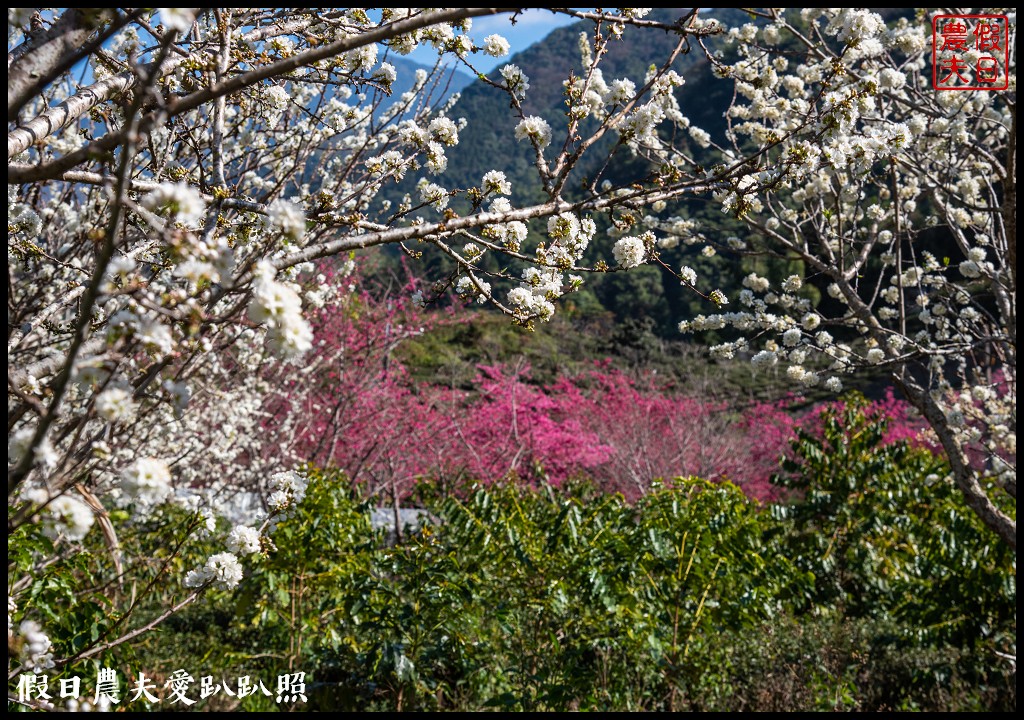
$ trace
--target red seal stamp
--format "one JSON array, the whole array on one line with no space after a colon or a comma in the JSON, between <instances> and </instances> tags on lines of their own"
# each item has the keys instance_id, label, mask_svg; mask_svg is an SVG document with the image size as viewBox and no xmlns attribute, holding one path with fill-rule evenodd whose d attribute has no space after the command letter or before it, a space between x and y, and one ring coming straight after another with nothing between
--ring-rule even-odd
<instances>
[{"instance_id":1,"label":"red seal stamp","mask_svg":"<svg viewBox=\"0 0 1024 720\"><path fill-rule=\"evenodd\" d=\"M937 90L1001 90L1009 88L1009 40L1008 21L1006 15L936 15L932 20L933 42L933 87Z\"/></svg>"}]
</instances>

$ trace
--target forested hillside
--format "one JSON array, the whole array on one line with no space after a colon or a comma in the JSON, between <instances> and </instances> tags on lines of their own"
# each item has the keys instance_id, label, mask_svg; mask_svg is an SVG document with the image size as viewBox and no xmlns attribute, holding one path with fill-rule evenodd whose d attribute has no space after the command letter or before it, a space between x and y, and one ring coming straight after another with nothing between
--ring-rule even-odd
<instances>
[{"instance_id":1,"label":"forested hillside","mask_svg":"<svg viewBox=\"0 0 1024 720\"><path fill-rule=\"evenodd\" d=\"M512 138L515 121L506 92L480 79L464 87L449 116L467 120L461 134L460 153L451 157L442 178L446 188L474 188L488 170L499 166L511 182L514 204L542 201L545 195L533 163L533 148ZM597 274L589 277L586 288L572 299L571 315L590 324L607 317L627 324L627 332L650 344L654 338L677 339L679 320L704 312L701 299L685 291L676 278L654 265L636 268L630 273ZM706 197L686 199L676 204L675 213L690 230L690 243L662 249L665 262L671 266L688 265L717 287L739 289L743 276L754 270L777 281L801 268L799 262L768 262L725 254L701 254L707 244L727 250L726 236L741 232L741 225L723 217L717 203ZM564 79L569 72L582 72L579 37L586 24L582 22L553 30L544 40L511 57L508 62L520 68L530 81L524 102L524 111L545 118L554 128L564 124L566 112ZM723 139L726 111L732 97L728 83L717 82L702 50L694 45L671 65L687 82L676 91L682 109L695 125L707 130L716 142ZM583 197L583 182L623 187L647 178L652 169L648 162L628 149L615 134L609 134L587 151L567 184L566 195ZM626 32L611 44L603 65L606 84L621 78L643 78L653 64L662 64L674 46L673 36L665 32ZM609 224L598 219L600 231L594 241L595 256L610 262L615 238L608 233ZM409 176L388 192L397 201L405 194L413 194L422 173ZM672 24L684 16L685 9L654 9L649 19ZM743 12L731 9L713 12L726 23L750 20ZM442 258L435 258L436 264L414 266L425 276L435 277L446 265ZM715 234L703 235L701 220L712 220ZM531 239L543 238L543 225L531 226ZM499 68L487 76L493 83L503 83ZM465 211L469 203L454 197L452 207ZM591 120L580 129L583 136L594 129L596 122ZM563 137L554 139L555 146L570 141ZM690 142L692 152L701 153L701 147ZM396 249L390 256L394 261L400 256ZM700 340L715 341L715 335Z\"/></svg>"}]
</instances>

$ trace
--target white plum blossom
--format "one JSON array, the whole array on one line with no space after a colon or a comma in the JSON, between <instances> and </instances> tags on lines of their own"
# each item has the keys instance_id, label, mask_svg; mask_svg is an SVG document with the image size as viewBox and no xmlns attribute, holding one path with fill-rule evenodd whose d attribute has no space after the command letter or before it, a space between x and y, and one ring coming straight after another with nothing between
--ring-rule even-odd
<instances>
[{"instance_id":1,"label":"white plum blossom","mask_svg":"<svg viewBox=\"0 0 1024 720\"><path fill-rule=\"evenodd\" d=\"M195 14L191 8L157 8L157 13L160 22L166 29L185 33L190 29L195 19Z\"/></svg>"},{"instance_id":2,"label":"white plum blossom","mask_svg":"<svg viewBox=\"0 0 1024 720\"><path fill-rule=\"evenodd\" d=\"M792 328L783 333L783 344L787 347L794 347L799 344L802 337L801 331L797 328Z\"/></svg>"},{"instance_id":3,"label":"white plum blossom","mask_svg":"<svg viewBox=\"0 0 1024 720\"><path fill-rule=\"evenodd\" d=\"M397 79L397 72L394 66L390 63L384 62L377 67L372 74L372 78L386 87L390 88Z\"/></svg>"},{"instance_id":4,"label":"white plum blossom","mask_svg":"<svg viewBox=\"0 0 1024 720\"><path fill-rule=\"evenodd\" d=\"M174 269L173 274L176 277L180 277L189 280L194 286L198 286L201 282L206 281L216 282L220 280L220 272L212 263L195 260L188 260L181 263Z\"/></svg>"},{"instance_id":5,"label":"white plum blossom","mask_svg":"<svg viewBox=\"0 0 1024 720\"><path fill-rule=\"evenodd\" d=\"M345 54L345 63L352 71L368 70L376 64L378 52L378 46L374 43L368 43Z\"/></svg>"},{"instance_id":6,"label":"white plum blossom","mask_svg":"<svg viewBox=\"0 0 1024 720\"><path fill-rule=\"evenodd\" d=\"M106 272L109 277L126 277L136 269L137 264L134 259L121 255L116 255L109 261Z\"/></svg>"},{"instance_id":7,"label":"white plum blossom","mask_svg":"<svg viewBox=\"0 0 1024 720\"><path fill-rule=\"evenodd\" d=\"M509 64L502 67L499 72L505 80L507 89L517 98L523 99L530 86L528 78L517 65Z\"/></svg>"},{"instance_id":8,"label":"white plum blossom","mask_svg":"<svg viewBox=\"0 0 1024 720\"><path fill-rule=\"evenodd\" d=\"M23 620L20 625L18 633L23 641L19 658L25 671L36 673L42 673L55 666L53 658L53 649L51 641L38 623L33 620Z\"/></svg>"},{"instance_id":9,"label":"white plum blossom","mask_svg":"<svg viewBox=\"0 0 1024 720\"><path fill-rule=\"evenodd\" d=\"M619 239L613 247L613 254L617 263L624 268L629 268L636 267L643 264L646 254L646 250L644 242L641 238L633 236L628 236Z\"/></svg>"},{"instance_id":10,"label":"white plum blossom","mask_svg":"<svg viewBox=\"0 0 1024 720\"><path fill-rule=\"evenodd\" d=\"M447 168L448 158L443 145L435 141L431 141L427 143L427 168L431 173L436 175L444 173Z\"/></svg>"},{"instance_id":11,"label":"white plum blossom","mask_svg":"<svg viewBox=\"0 0 1024 720\"><path fill-rule=\"evenodd\" d=\"M243 569L236 556L228 552L215 554L209 557L204 566L188 572L184 580L184 586L191 588L198 588L212 583L217 588L228 590L236 588L243 578Z\"/></svg>"},{"instance_id":12,"label":"white plum blossom","mask_svg":"<svg viewBox=\"0 0 1024 720\"><path fill-rule=\"evenodd\" d=\"M268 226L286 238L296 242L302 239L306 230L305 214L302 206L291 200L280 198L271 203L267 209L267 222Z\"/></svg>"},{"instance_id":13,"label":"white plum blossom","mask_svg":"<svg viewBox=\"0 0 1024 720\"><path fill-rule=\"evenodd\" d=\"M33 395L40 395L43 391L42 386L37 378L29 372L25 376L21 389L28 394Z\"/></svg>"},{"instance_id":14,"label":"white plum blossom","mask_svg":"<svg viewBox=\"0 0 1024 720\"><path fill-rule=\"evenodd\" d=\"M159 184L145 195L142 201L142 206L155 213L164 214L186 227L193 227L197 225L203 220L206 210L206 204L201 193L196 189L183 182L165 182Z\"/></svg>"},{"instance_id":15,"label":"white plum blossom","mask_svg":"<svg viewBox=\"0 0 1024 720\"><path fill-rule=\"evenodd\" d=\"M665 112L659 105L652 103L647 103L637 108L625 118L619 127L620 134L634 147L641 145L659 146L660 142L655 131L657 127L665 118Z\"/></svg>"},{"instance_id":16,"label":"white plum blossom","mask_svg":"<svg viewBox=\"0 0 1024 720\"><path fill-rule=\"evenodd\" d=\"M145 346L161 355L166 355L173 351L174 343L173 336L170 328L156 320L145 320L139 324L135 331L135 338Z\"/></svg>"},{"instance_id":17,"label":"white plum blossom","mask_svg":"<svg viewBox=\"0 0 1024 720\"><path fill-rule=\"evenodd\" d=\"M963 276L970 279L975 279L982 276L981 266L976 262L967 259L959 264L958 269Z\"/></svg>"},{"instance_id":18,"label":"white plum blossom","mask_svg":"<svg viewBox=\"0 0 1024 720\"><path fill-rule=\"evenodd\" d=\"M782 289L787 292L797 292L802 286L802 279L796 275L790 275L782 282Z\"/></svg>"},{"instance_id":19,"label":"white plum blossom","mask_svg":"<svg viewBox=\"0 0 1024 720\"><path fill-rule=\"evenodd\" d=\"M54 540L69 540L75 542L82 540L88 533L95 521L94 511L87 504L67 493L52 498L48 492L41 488L32 488L22 493L21 497L42 509L41 516L43 533Z\"/></svg>"},{"instance_id":20,"label":"white plum blossom","mask_svg":"<svg viewBox=\"0 0 1024 720\"><path fill-rule=\"evenodd\" d=\"M728 299L724 292L719 289L715 289L709 294L708 299L720 307L729 303Z\"/></svg>"},{"instance_id":21,"label":"white plum blossom","mask_svg":"<svg viewBox=\"0 0 1024 720\"><path fill-rule=\"evenodd\" d=\"M105 390L96 397L95 405L97 414L103 419L113 423L126 422L134 418L137 406L128 390L120 387L112 387Z\"/></svg>"},{"instance_id":22,"label":"white plum blossom","mask_svg":"<svg viewBox=\"0 0 1024 720\"><path fill-rule=\"evenodd\" d=\"M577 239L580 235L582 228L581 222L575 214L569 213L560 213L549 218L547 224L547 231L549 236L554 240L563 240L571 243Z\"/></svg>"},{"instance_id":23,"label":"white plum blossom","mask_svg":"<svg viewBox=\"0 0 1024 720\"><path fill-rule=\"evenodd\" d=\"M531 290L526 287L516 287L509 291L508 298L509 304L516 307L521 307L525 308L532 304L534 296Z\"/></svg>"},{"instance_id":24,"label":"white plum blossom","mask_svg":"<svg viewBox=\"0 0 1024 720\"><path fill-rule=\"evenodd\" d=\"M477 302L482 303L486 301L491 289L489 284L480 280L474 281L470 276L463 276L456 282L456 292L461 296L469 299L476 298Z\"/></svg>"},{"instance_id":25,"label":"white plum blossom","mask_svg":"<svg viewBox=\"0 0 1024 720\"><path fill-rule=\"evenodd\" d=\"M300 297L294 288L274 280L275 270L270 263L260 263L255 272L256 278L248 313L250 319L267 327L268 331L268 341L283 355L287 357L301 356L312 347L312 330L302 315Z\"/></svg>"},{"instance_id":26,"label":"white plum blossom","mask_svg":"<svg viewBox=\"0 0 1024 720\"><path fill-rule=\"evenodd\" d=\"M751 273L744 278L743 283L745 287L749 288L755 292L759 292L763 293L768 291L770 287L770 282L765 278L759 276L755 273Z\"/></svg>"},{"instance_id":27,"label":"white plum blossom","mask_svg":"<svg viewBox=\"0 0 1024 720\"><path fill-rule=\"evenodd\" d=\"M189 493L176 498L181 507L194 515L193 522L193 531L198 538L206 538L211 536L216 529L217 515L203 496L193 493Z\"/></svg>"},{"instance_id":28,"label":"white plum blossom","mask_svg":"<svg viewBox=\"0 0 1024 720\"><path fill-rule=\"evenodd\" d=\"M31 426L23 426L10 435L8 445L8 464L15 464L19 463L29 448L36 429ZM57 461L56 453L49 439L45 437L33 450L34 463L47 468L54 466Z\"/></svg>"},{"instance_id":29,"label":"white plum blossom","mask_svg":"<svg viewBox=\"0 0 1024 720\"><path fill-rule=\"evenodd\" d=\"M825 388L831 392L836 393L841 392L843 387L842 382L838 377L832 376L826 380L824 384Z\"/></svg>"},{"instance_id":30,"label":"white plum blossom","mask_svg":"<svg viewBox=\"0 0 1024 720\"><path fill-rule=\"evenodd\" d=\"M121 488L127 498L143 509L159 504L168 499L172 493L170 469L165 461L155 458L147 457L138 459L121 471Z\"/></svg>"},{"instance_id":31,"label":"white plum blossom","mask_svg":"<svg viewBox=\"0 0 1024 720\"><path fill-rule=\"evenodd\" d=\"M632 100L636 92L636 88L634 83L627 79L619 79L613 81L609 86L606 101L612 104L618 104L623 105Z\"/></svg>"},{"instance_id":32,"label":"white plum blossom","mask_svg":"<svg viewBox=\"0 0 1024 720\"><path fill-rule=\"evenodd\" d=\"M448 206L449 200L449 195L446 189L435 183L431 183L424 180L420 182L418 186L420 197L422 202L431 204L438 211L444 210Z\"/></svg>"},{"instance_id":33,"label":"white plum blossom","mask_svg":"<svg viewBox=\"0 0 1024 720\"><path fill-rule=\"evenodd\" d=\"M47 507L47 511L50 516L49 522L44 525L44 530L53 538L63 537L73 541L80 541L87 535L95 520L95 516L93 510L83 502L65 493L51 501Z\"/></svg>"},{"instance_id":34,"label":"white plum blossom","mask_svg":"<svg viewBox=\"0 0 1024 720\"><path fill-rule=\"evenodd\" d=\"M795 365L790 365L787 369L787 375L791 380L802 383L807 371L802 365L797 364Z\"/></svg>"},{"instance_id":35,"label":"white plum blossom","mask_svg":"<svg viewBox=\"0 0 1024 720\"><path fill-rule=\"evenodd\" d=\"M769 350L763 350L754 355L751 359L752 365L756 368L765 368L773 366L778 363L778 354Z\"/></svg>"},{"instance_id":36,"label":"white plum blossom","mask_svg":"<svg viewBox=\"0 0 1024 720\"><path fill-rule=\"evenodd\" d=\"M451 25L447 23L440 23L420 30L423 38L427 40L433 45L435 49L442 50L448 45L453 42L455 38L455 34Z\"/></svg>"},{"instance_id":37,"label":"white plum blossom","mask_svg":"<svg viewBox=\"0 0 1024 720\"><path fill-rule=\"evenodd\" d=\"M457 145L459 140L457 125L450 118L444 117L438 117L431 121L427 129L431 137L435 140L449 147Z\"/></svg>"},{"instance_id":38,"label":"white plum blossom","mask_svg":"<svg viewBox=\"0 0 1024 720\"><path fill-rule=\"evenodd\" d=\"M898 90L906 85L907 76L902 72L894 68L883 68L879 75L879 83L881 87Z\"/></svg>"},{"instance_id":39,"label":"white plum blossom","mask_svg":"<svg viewBox=\"0 0 1024 720\"><path fill-rule=\"evenodd\" d=\"M801 320L801 324L806 331L813 331L821 324L821 318L818 314L812 313L806 313Z\"/></svg>"},{"instance_id":40,"label":"white plum blossom","mask_svg":"<svg viewBox=\"0 0 1024 720\"><path fill-rule=\"evenodd\" d=\"M483 177L481 187L484 192L489 192L503 195L507 195L511 193L511 183L507 180L504 172L497 170L493 170L486 173Z\"/></svg>"},{"instance_id":41,"label":"white plum blossom","mask_svg":"<svg viewBox=\"0 0 1024 720\"><path fill-rule=\"evenodd\" d=\"M302 475L293 471L286 471L273 474L268 483L268 487L271 493L268 499L268 506L275 511L279 511L293 507L301 502L305 497L308 482Z\"/></svg>"},{"instance_id":42,"label":"white plum blossom","mask_svg":"<svg viewBox=\"0 0 1024 720\"><path fill-rule=\"evenodd\" d=\"M885 24L881 17L877 14L864 9L845 9L841 11L835 11L836 15L829 25L829 30L836 33L839 39L847 42L856 43L875 38L885 30Z\"/></svg>"},{"instance_id":43,"label":"white plum blossom","mask_svg":"<svg viewBox=\"0 0 1024 720\"><path fill-rule=\"evenodd\" d=\"M227 547L232 553L243 556L260 552L261 547L259 531L255 528L238 524L229 534L227 540Z\"/></svg>"},{"instance_id":44,"label":"white plum blossom","mask_svg":"<svg viewBox=\"0 0 1024 720\"><path fill-rule=\"evenodd\" d=\"M291 96L285 88L279 85L272 85L265 88L263 92L263 97L271 108L276 111L281 111L288 107L291 101Z\"/></svg>"},{"instance_id":45,"label":"white plum blossom","mask_svg":"<svg viewBox=\"0 0 1024 720\"><path fill-rule=\"evenodd\" d=\"M688 130L691 137L697 145L703 148L709 147L711 143L711 137L709 133L699 127L691 125Z\"/></svg>"},{"instance_id":46,"label":"white plum blossom","mask_svg":"<svg viewBox=\"0 0 1024 720\"><path fill-rule=\"evenodd\" d=\"M550 144L552 140L552 131L550 125L542 118L538 116L530 116L525 118L519 123L515 129L515 137L518 141L527 137L541 148L543 148Z\"/></svg>"},{"instance_id":47,"label":"white plum blossom","mask_svg":"<svg viewBox=\"0 0 1024 720\"><path fill-rule=\"evenodd\" d=\"M496 34L488 35L484 40L484 45L483 49L486 54L493 57L502 57L508 54L510 50L509 42L503 37Z\"/></svg>"},{"instance_id":48,"label":"white plum blossom","mask_svg":"<svg viewBox=\"0 0 1024 720\"><path fill-rule=\"evenodd\" d=\"M524 319L535 316L544 321L550 320L554 313L554 305L547 299L545 295L536 293L532 287L522 285L509 291L508 296L508 303L517 313L517 318Z\"/></svg>"}]
</instances>

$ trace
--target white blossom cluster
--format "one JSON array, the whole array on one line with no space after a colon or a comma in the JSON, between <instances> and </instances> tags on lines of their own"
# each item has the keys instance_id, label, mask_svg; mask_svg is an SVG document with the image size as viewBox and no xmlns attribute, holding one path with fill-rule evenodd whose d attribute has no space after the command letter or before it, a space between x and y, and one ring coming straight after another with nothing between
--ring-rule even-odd
<instances>
[{"instance_id":1,"label":"white blossom cluster","mask_svg":"<svg viewBox=\"0 0 1024 720\"><path fill-rule=\"evenodd\" d=\"M483 49L486 54L495 57L502 57L508 54L510 50L509 42L503 37L496 34L488 35L484 40L484 44Z\"/></svg>"},{"instance_id":2,"label":"white blossom cluster","mask_svg":"<svg viewBox=\"0 0 1024 720\"><path fill-rule=\"evenodd\" d=\"M305 497L308 482L304 476L294 471L285 471L276 473L270 477L268 484L270 494L267 500L267 504L271 511L279 513L293 508L300 503Z\"/></svg>"},{"instance_id":3,"label":"white blossom cluster","mask_svg":"<svg viewBox=\"0 0 1024 720\"><path fill-rule=\"evenodd\" d=\"M267 483L270 494L266 499L267 513L254 513L253 519L262 521L261 528L237 523L228 534L226 540L228 551L211 555L203 565L188 571L182 583L187 587L197 589L212 586L226 591L236 588L244 577L244 570L239 558L261 553L265 546L273 547L265 538L261 529L271 532L279 520L293 512L305 497L308 480L302 475L293 471L284 471L272 474ZM200 518L205 509L201 507Z\"/></svg>"},{"instance_id":4,"label":"white blossom cluster","mask_svg":"<svg viewBox=\"0 0 1024 720\"><path fill-rule=\"evenodd\" d=\"M500 73L505 82L505 86L513 97L521 100L525 98L527 90L530 88L529 79L517 65L509 64L504 66L500 69Z\"/></svg>"},{"instance_id":5,"label":"white blossom cluster","mask_svg":"<svg viewBox=\"0 0 1024 720\"><path fill-rule=\"evenodd\" d=\"M188 8L157 8L157 15L162 25L169 30L173 30L184 33L190 29L195 17L194 12Z\"/></svg>"},{"instance_id":6,"label":"white blossom cluster","mask_svg":"<svg viewBox=\"0 0 1024 720\"><path fill-rule=\"evenodd\" d=\"M145 196L142 203L143 207L155 213L165 215L171 220L188 227L197 226L205 217L206 205L201 193L186 182L166 182L158 185Z\"/></svg>"},{"instance_id":7,"label":"white blossom cluster","mask_svg":"<svg viewBox=\"0 0 1024 720\"><path fill-rule=\"evenodd\" d=\"M173 493L170 470L168 464L163 460L150 457L143 457L137 459L121 471L121 488L126 499L137 506L140 510L144 511L169 499Z\"/></svg>"},{"instance_id":8,"label":"white blossom cluster","mask_svg":"<svg viewBox=\"0 0 1024 720\"><path fill-rule=\"evenodd\" d=\"M267 207L267 224L272 229L293 242L299 242L305 234L305 217L302 207L292 201L285 199L277 199Z\"/></svg>"},{"instance_id":9,"label":"white blossom cluster","mask_svg":"<svg viewBox=\"0 0 1024 720\"><path fill-rule=\"evenodd\" d=\"M622 267L627 269L641 265L644 261L647 253L644 240L640 237L628 236L618 239L613 247L613 254L616 261Z\"/></svg>"},{"instance_id":10,"label":"white blossom cluster","mask_svg":"<svg viewBox=\"0 0 1024 720\"><path fill-rule=\"evenodd\" d=\"M31 444L35 433L35 428L30 425L24 425L9 436L8 449L8 464L15 465L20 462L30 449L32 454L32 464L48 469L57 464L58 456L56 451L49 439L45 438L33 448Z\"/></svg>"},{"instance_id":11,"label":"white blossom cluster","mask_svg":"<svg viewBox=\"0 0 1024 720\"><path fill-rule=\"evenodd\" d=\"M88 533L95 521L94 511L87 504L68 493L51 498L48 492L41 488L31 488L21 492L21 498L42 509L41 523L44 534L55 540L63 539L75 542L82 540Z\"/></svg>"},{"instance_id":12,"label":"white blossom cluster","mask_svg":"<svg viewBox=\"0 0 1024 720\"><path fill-rule=\"evenodd\" d=\"M1008 239L999 221L1005 177L1002 159L1007 153L1013 110L994 93L934 92L931 87L931 54L928 24L900 19L888 25L873 11L862 9L805 9L800 19L835 41L826 53L801 59L765 50L803 36L783 12L769 25L750 24L728 30L734 62L715 57L717 73L732 80L738 97L729 110L729 141L760 146L772 160L756 173L739 167L734 152L722 150L709 175L719 181L716 197L724 211L744 221L750 234L734 245L738 251L787 253L804 261L807 271L772 282L753 273L744 280L737 311L692 318L679 323L682 331L718 330L741 336L711 348L721 357L747 356L757 370L780 367L791 381L805 387L820 385L836 393L843 387L842 376L866 366L899 379L914 404L924 412L945 452L960 457L965 473L974 473L980 454L988 471L1006 483L1014 467L1015 437L1008 409L1014 407L1015 345L1009 319L1015 316L1012 270L1006 262ZM993 376L974 364L980 346L1000 371ZM942 258L924 238L927 231L948 239ZM819 290L840 309L822 313L812 303ZM663 228L665 223L649 217L649 225Z\"/></svg>"},{"instance_id":13,"label":"white blossom cluster","mask_svg":"<svg viewBox=\"0 0 1024 720\"><path fill-rule=\"evenodd\" d=\"M191 588L199 588L211 584L218 588L228 590L236 588L243 578L243 568L234 554L226 552L211 555L203 566L189 571L184 578L184 586Z\"/></svg>"},{"instance_id":14,"label":"white blossom cluster","mask_svg":"<svg viewBox=\"0 0 1024 720\"><path fill-rule=\"evenodd\" d=\"M482 178L481 189L486 193L493 193L501 195L510 195L512 190L511 184L507 179L505 173L499 170L493 170L486 173Z\"/></svg>"},{"instance_id":15,"label":"white blossom cluster","mask_svg":"<svg viewBox=\"0 0 1024 720\"><path fill-rule=\"evenodd\" d=\"M255 528L242 525L238 525L232 530L227 539L227 546L232 553L243 556L258 553L261 547L259 530Z\"/></svg>"},{"instance_id":16,"label":"white blossom cluster","mask_svg":"<svg viewBox=\"0 0 1024 720\"><path fill-rule=\"evenodd\" d=\"M300 298L298 290L294 285L279 282L274 279L276 273L272 265L264 261L257 267L252 300L249 306L249 318L255 322L264 325L267 329L267 340L278 352L287 357L300 356L311 348L313 339L311 327L302 315Z\"/></svg>"},{"instance_id":17,"label":"white blossom cluster","mask_svg":"<svg viewBox=\"0 0 1024 720\"><path fill-rule=\"evenodd\" d=\"M519 285L508 292L507 302L517 320L525 323L534 318L547 321L555 314L554 302L566 292L578 290L582 285L583 279L577 275L565 276L565 271L572 269L577 261L581 259L596 233L597 227L593 219L588 217L581 219L573 213L562 213L548 218L547 231L550 242L536 252L537 265L523 269Z\"/></svg>"},{"instance_id":18,"label":"white blossom cluster","mask_svg":"<svg viewBox=\"0 0 1024 720\"><path fill-rule=\"evenodd\" d=\"M492 223L484 226L481 232L482 236L496 243L507 250L514 252L519 252L523 243L528 237L528 228L525 222L513 220L508 222ZM491 201L488 209L489 213L502 214L511 211L511 203L507 198L499 197Z\"/></svg>"},{"instance_id":19,"label":"white blossom cluster","mask_svg":"<svg viewBox=\"0 0 1024 720\"><path fill-rule=\"evenodd\" d=\"M491 292L491 288L490 284L476 277L464 276L459 278L456 284L456 291L463 299L475 299L478 303L482 303L486 302Z\"/></svg>"},{"instance_id":20,"label":"white blossom cluster","mask_svg":"<svg viewBox=\"0 0 1024 720\"><path fill-rule=\"evenodd\" d=\"M515 128L515 137L517 140L528 139L535 144L538 148L543 149L551 143L553 135L551 127L544 119L539 116L530 116L523 119Z\"/></svg>"},{"instance_id":21,"label":"white blossom cluster","mask_svg":"<svg viewBox=\"0 0 1024 720\"><path fill-rule=\"evenodd\" d=\"M42 673L54 667L52 642L39 624L33 620L24 620L19 624L18 632L23 642L19 658L24 669L29 672Z\"/></svg>"},{"instance_id":22,"label":"white blossom cluster","mask_svg":"<svg viewBox=\"0 0 1024 720\"><path fill-rule=\"evenodd\" d=\"M134 418L137 406L133 400L129 391L120 387L111 387L96 396L95 405L96 411L99 417L112 423L129 422Z\"/></svg>"}]
</instances>

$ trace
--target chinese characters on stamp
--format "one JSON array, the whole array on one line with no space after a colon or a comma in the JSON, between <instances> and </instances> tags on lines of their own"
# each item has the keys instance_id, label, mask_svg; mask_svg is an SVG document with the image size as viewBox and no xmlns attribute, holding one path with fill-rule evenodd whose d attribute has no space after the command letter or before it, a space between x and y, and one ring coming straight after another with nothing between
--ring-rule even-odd
<instances>
[{"instance_id":1,"label":"chinese characters on stamp","mask_svg":"<svg viewBox=\"0 0 1024 720\"><path fill-rule=\"evenodd\" d=\"M1006 15L936 15L932 21L933 43L933 87L937 90L998 90L1007 89L1009 84L1008 63L1009 58L1008 23Z\"/></svg>"}]
</instances>

